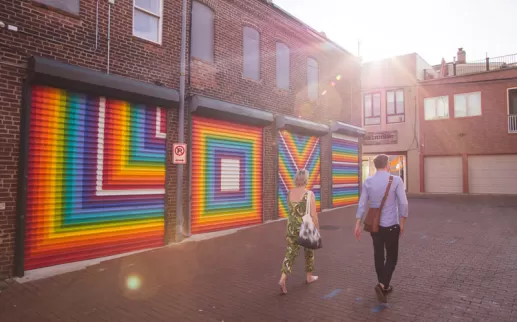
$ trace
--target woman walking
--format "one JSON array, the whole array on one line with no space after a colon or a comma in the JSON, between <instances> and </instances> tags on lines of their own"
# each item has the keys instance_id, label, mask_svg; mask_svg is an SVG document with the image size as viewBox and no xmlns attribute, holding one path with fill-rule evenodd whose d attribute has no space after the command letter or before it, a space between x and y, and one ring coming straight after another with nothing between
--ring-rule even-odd
<instances>
[{"instance_id":1,"label":"woman walking","mask_svg":"<svg viewBox=\"0 0 517 322\"><path fill-rule=\"evenodd\" d=\"M310 207L310 214L315 226L319 231L319 224L316 209L316 203L314 193L306 188L309 178L308 170L302 169L297 172L294 181L296 187L289 191L287 199L289 208L287 224L287 231L286 236L287 248L281 271L282 273L279 283L282 294L287 294L286 281L287 275L291 273L293 263L299 251L298 239L303 216L306 214L306 207L308 203ZM318 277L312 275L314 268L314 250L305 248L304 250L305 256L306 284L310 284L318 280Z\"/></svg>"}]
</instances>

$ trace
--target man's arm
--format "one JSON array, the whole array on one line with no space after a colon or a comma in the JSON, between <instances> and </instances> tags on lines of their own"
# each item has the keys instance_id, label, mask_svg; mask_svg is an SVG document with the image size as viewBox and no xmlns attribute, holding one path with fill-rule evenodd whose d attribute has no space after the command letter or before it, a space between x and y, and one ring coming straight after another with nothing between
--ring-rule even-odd
<instances>
[{"instance_id":1,"label":"man's arm","mask_svg":"<svg viewBox=\"0 0 517 322\"><path fill-rule=\"evenodd\" d=\"M366 187L366 179L362 186L362 192L360 198L356 215L356 227L360 226L361 219L367 206L369 197L368 195L368 191Z\"/></svg>"},{"instance_id":2,"label":"man's arm","mask_svg":"<svg viewBox=\"0 0 517 322\"><path fill-rule=\"evenodd\" d=\"M407 197L402 180L399 180L396 191L396 196L398 204L398 213L400 220L401 233L402 232L403 232L408 215L408 202Z\"/></svg>"}]
</instances>

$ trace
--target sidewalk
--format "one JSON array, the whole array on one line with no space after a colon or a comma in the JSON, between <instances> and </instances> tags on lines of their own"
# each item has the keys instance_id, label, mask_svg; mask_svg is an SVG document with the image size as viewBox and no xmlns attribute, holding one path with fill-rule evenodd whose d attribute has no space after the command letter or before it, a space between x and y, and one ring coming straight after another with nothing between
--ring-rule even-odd
<instances>
[{"instance_id":1,"label":"sidewalk","mask_svg":"<svg viewBox=\"0 0 517 322\"><path fill-rule=\"evenodd\" d=\"M373 289L375 278L370 237L364 233L361 243L352 237L355 208L347 208L324 213L320 218L325 247L316 253L316 273L321 280L309 286L304 284L303 255L301 251L288 283L289 295L280 297L277 283L284 254L284 238L285 222L278 222L239 231L233 234L204 241L184 243L108 261L83 270L29 283L12 285L0 292L0 321L196 321L450 321L517 321L517 202L485 201L481 204L471 200L449 198L410 199L410 219L401 243L400 260L393 280L394 290L388 309L377 305Z\"/></svg>"}]
</instances>

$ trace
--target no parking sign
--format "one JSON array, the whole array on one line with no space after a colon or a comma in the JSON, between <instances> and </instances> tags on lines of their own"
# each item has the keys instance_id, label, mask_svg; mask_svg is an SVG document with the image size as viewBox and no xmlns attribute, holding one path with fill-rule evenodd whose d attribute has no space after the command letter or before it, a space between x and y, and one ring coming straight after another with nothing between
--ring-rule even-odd
<instances>
[{"instance_id":1,"label":"no parking sign","mask_svg":"<svg viewBox=\"0 0 517 322\"><path fill-rule=\"evenodd\" d=\"M183 143L174 143L173 146L173 164L186 164L187 154L187 144Z\"/></svg>"}]
</instances>

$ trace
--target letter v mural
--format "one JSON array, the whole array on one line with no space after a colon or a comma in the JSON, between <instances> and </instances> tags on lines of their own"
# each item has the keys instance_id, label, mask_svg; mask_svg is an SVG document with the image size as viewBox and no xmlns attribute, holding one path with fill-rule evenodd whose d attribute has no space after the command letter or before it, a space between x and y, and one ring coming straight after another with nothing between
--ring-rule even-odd
<instances>
[{"instance_id":1,"label":"letter v mural","mask_svg":"<svg viewBox=\"0 0 517 322\"><path fill-rule=\"evenodd\" d=\"M320 140L319 135L324 135L328 133L328 127L324 125L296 119L291 117L283 116L277 120L277 127L285 127L288 129L280 129L278 133L278 205L279 217L286 217L288 214L288 191L294 187L294 178L298 170L304 168L309 171L309 179L307 187L315 193L317 211L320 211L321 197L320 173L321 169Z\"/></svg>"}]
</instances>

